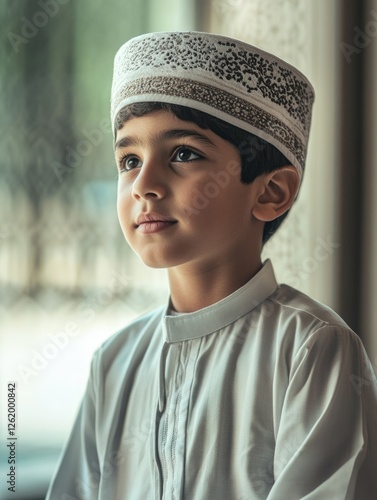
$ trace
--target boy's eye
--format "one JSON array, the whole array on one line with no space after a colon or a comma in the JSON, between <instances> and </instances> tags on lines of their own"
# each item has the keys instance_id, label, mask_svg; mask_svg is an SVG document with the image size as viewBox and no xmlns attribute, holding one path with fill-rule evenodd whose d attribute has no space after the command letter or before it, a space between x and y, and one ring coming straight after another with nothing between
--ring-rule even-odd
<instances>
[{"instance_id":1,"label":"boy's eye","mask_svg":"<svg viewBox=\"0 0 377 500\"><path fill-rule=\"evenodd\" d=\"M190 149L186 147L181 147L176 150L172 159L172 161L181 162L187 162L196 160L202 158L201 156Z\"/></svg>"},{"instance_id":2,"label":"boy's eye","mask_svg":"<svg viewBox=\"0 0 377 500\"><path fill-rule=\"evenodd\" d=\"M197 153L186 147L178 147L175 151L170 161L175 162L181 163L194 161L203 158L202 156ZM126 172L138 168L142 167L142 161L137 156L131 155L125 155L119 162L119 172Z\"/></svg>"},{"instance_id":3,"label":"boy's eye","mask_svg":"<svg viewBox=\"0 0 377 500\"><path fill-rule=\"evenodd\" d=\"M141 167L142 163L140 159L135 156L127 155L121 159L120 162L120 171L127 171L131 170L135 168Z\"/></svg>"}]
</instances>

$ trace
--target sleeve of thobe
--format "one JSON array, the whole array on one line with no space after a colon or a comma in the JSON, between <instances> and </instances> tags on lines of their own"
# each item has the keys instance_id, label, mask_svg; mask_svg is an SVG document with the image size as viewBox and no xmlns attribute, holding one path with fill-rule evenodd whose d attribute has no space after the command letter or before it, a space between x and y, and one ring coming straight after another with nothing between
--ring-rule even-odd
<instances>
[{"instance_id":1,"label":"sleeve of thobe","mask_svg":"<svg viewBox=\"0 0 377 500\"><path fill-rule=\"evenodd\" d=\"M375 374L361 342L353 332L339 326L326 326L315 332L301 348L295 357L278 427L276 431L276 444L274 462L274 483L267 500L289 499L322 500L369 500L377 497L377 395Z\"/></svg>"},{"instance_id":2,"label":"sleeve of thobe","mask_svg":"<svg viewBox=\"0 0 377 500\"><path fill-rule=\"evenodd\" d=\"M60 462L50 485L46 498L46 500L77 500L85 498L85 500L93 500L98 498L98 489L100 481L100 470L96 442L96 372L96 354L92 361L90 375L86 390L76 419L68 441L63 452Z\"/></svg>"}]
</instances>

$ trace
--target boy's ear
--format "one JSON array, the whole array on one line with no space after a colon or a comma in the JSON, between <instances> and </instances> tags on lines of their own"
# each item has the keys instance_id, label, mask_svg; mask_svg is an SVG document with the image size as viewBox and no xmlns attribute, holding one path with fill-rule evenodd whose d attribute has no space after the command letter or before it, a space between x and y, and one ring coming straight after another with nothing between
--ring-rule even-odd
<instances>
[{"instance_id":1,"label":"boy's ear","mask_svg":"<svg viewBox=\"0 0 377 500\"><path fill-rule=\"evenodd\" d=\"M262 175L253 181L258 181L258 190L254 205L252 209L252 213L256 219L264 222L268 222L274 220L281 215L290 209L293 203L299 187L300 179L296 168L290 165L277 169L270 173Z\"/></svg>"}]
</instances>

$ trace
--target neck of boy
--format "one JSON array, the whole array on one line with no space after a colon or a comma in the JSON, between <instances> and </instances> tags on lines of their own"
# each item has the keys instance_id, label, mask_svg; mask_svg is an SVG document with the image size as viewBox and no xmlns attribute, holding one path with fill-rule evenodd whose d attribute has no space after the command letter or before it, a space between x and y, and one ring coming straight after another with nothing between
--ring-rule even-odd
<instances>
[{"instance_id":1,"label":"neck of boy","mask_svg":"<svg viewBox=\"0 0 377 500\"><path fill-rule=\"evenodd\" d=\"M175 311L185 313L193 312L212 305L228 296L246 284L262 267L260 256L256 259L250 259L247 266L241 266L236 262L218 262L212 265L182 266L174 267L168 269L171 301L172 306Z\"/></svg>"}]
</instances>

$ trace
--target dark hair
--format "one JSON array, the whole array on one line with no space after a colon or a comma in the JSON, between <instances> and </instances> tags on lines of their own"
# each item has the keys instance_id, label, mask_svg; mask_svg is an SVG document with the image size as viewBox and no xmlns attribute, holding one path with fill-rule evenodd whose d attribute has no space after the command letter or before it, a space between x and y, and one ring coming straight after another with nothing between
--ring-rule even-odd
<instances>
[{"instance_id":1,"label":"dark hair","mask_svg":"<svg viewBox=\"0 0 377 500\"><path fill-rule=\"evenodd\" d=\"M193 122L203 129L209 129L222 138L228 141L237 147L241 158L241 182L247 184L253 182L256 178L264 173L268 173L285 166L290 165L290 161L276 148L266 141L250 133L206 113L188 107L159 102L150 102L148 103L137 103L129 105L122 109L117 115L115 122L115 126L116 130L121 129L125 121L132 117L139 117L159 110L170 111L181 120ZM289 210L274 220L265 223L263 234L263 245L275 233L289 212Z\"/></svg>"}]
</instances>

